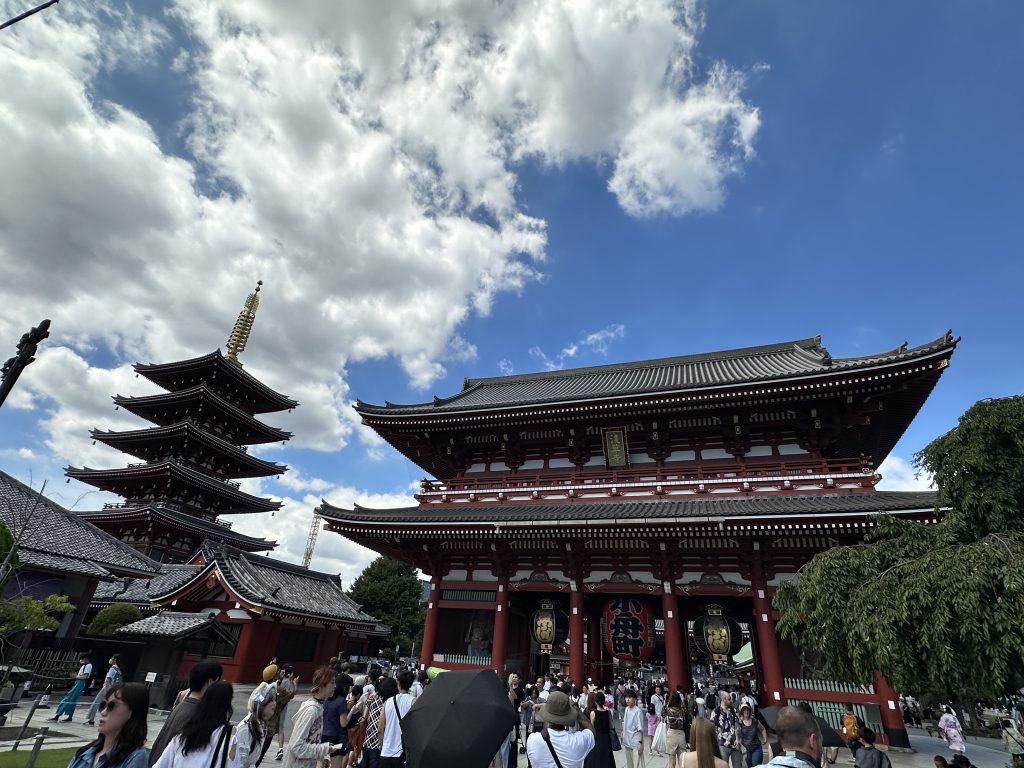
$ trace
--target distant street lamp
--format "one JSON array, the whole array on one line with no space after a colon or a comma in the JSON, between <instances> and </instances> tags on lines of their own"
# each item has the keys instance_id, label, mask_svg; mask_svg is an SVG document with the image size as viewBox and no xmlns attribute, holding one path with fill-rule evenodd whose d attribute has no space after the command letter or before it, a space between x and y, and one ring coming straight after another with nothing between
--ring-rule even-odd
<instances>
[{"instance_id":1,"label":"distant street lamp","mask_svg":"<svg viewBox=\"0 0 1024 768\"><path fill-rule=\"evenodd\" d=\"M39 343L49 336L50 319L46 319L22 336L17 346L17 352L15 356L7 360L0 371L0 406L2 406L24 368L35 360L35 354Z\"/></svg>"}]
</instances>

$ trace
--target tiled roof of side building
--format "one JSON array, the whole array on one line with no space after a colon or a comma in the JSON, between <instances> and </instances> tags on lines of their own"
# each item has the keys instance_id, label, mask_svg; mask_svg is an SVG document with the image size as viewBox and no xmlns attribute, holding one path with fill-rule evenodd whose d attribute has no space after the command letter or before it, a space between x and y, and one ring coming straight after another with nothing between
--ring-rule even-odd
<instances>
[{"instance_id":1,"label":"tiled roof of side building","mask_svg":"<svg viewBox=\"0 0 1024 768\"><path fill-rule=\"evenodd\" d=\"M209 627L213 628L216 624L216 620L207 613L188 613L168 611L164 611L121 627L117 630L117 634L123 635L176 638L185 636Z\"/></svg>"},{"instance_id":2,"label":"tiled roof of side building","mask_svg":"<svg viewBox=\"0 0 1024 768\"><path fill-rule=\"evenodd\" d=\"M300 566L241 551L231 547L214 545L207 542L203 547L204 558L209 562L214 560L229 584L243 597L257 604L283 611L370 624L377 624L377 619L361 611L360 606L345 594L337 576L306 569Z\"/></svg>"},{"instance_id":3,"label":"tiled roof of side building","mask_svg":"<svg viewBox=\"0 0 1024 768\"><path fill-rule=\"evenodd\" d=\"M881 353L857 357L833 358L817 337L756 347L601 366L488 378L466 379L462 392L447 398L436 398L430 403L402 405L386 402L383 407L358 401L355 409L364 415L418 415L508 407L699 389L709 387L745 384L844 372L908 361L951 349L959 342L949 332L930 342L910 349L906 344Z\"/></svg>"},{"instance_id":4,"label":"tiled roof of side building","mask_svg":"<svg viewBox=\"0 0 1024 768\"><path fill-rule=\"evenodd\" d=\"M159 564L96 527L0 470L0 519L11 531L18 543L19 553L23 563L41 568L99 575L100 570L107 576L152 574L159 570Z\"/></svg>"},{"instance_id":5,"label":"tiled roof of side building","mask_svg":"<svg viewBox=\"0 0 1024 768\"><path fill-rule=\"evenodd\" d=\"M156 595L167 594L181 587L195 577L204 567L200 565L177 565L163 564L160 572L150 577L103 583L98 586L93 598L93 604L121 603L129 603L142 606L148 606Z\"/></svg>"},{"instance_id":6,"label":"tiled roof of side building","mask_svg":"<svg viewBox=\"0 0 1024 768\"><path fill-rule=\"evenodd\" d=\"M648 501L619 500L595 502L569 502L538 504L447 505L388 509L370 509L356 506L352 509L333 507L324 501L320 508L321 515L331 521L367 524L409 524L532 523L563 522L668 521L679 519L689 522L750 516L760 517L872 513L936 509L936 492L875 491L854 493L774 495L714 498L710 497Z\"/></svg>"}]
</instances>

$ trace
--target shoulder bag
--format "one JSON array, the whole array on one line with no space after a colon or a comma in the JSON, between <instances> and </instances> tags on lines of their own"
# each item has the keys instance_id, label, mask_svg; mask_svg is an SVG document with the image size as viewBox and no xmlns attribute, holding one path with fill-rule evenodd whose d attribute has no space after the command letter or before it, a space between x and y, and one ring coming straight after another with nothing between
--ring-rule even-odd
<instances>
[{"instance_id":1,"label":"shoulder bag","mask_svg":"<svg viewBox=\"0 0 1024 768\"><path fill-rule=\"evenodd\" d=\"M547 727L544 727L541 732L543 740L544 740L551 754L557 768L563 768L562 764L552 745Z\"/></svg>"},{"instance_id":2,"label":"shoulder bag","mask_svg":"<svg viewBox=\"0 0 1024 768\"><path fill-rule=\"evenodd\" d=\"M219 761L219 768L225 768L228 752L228 735L232 729L231 723L226 723L222 728L221 733L211 759L210 768L218 768Z\"/></svg>"}]
</instances>

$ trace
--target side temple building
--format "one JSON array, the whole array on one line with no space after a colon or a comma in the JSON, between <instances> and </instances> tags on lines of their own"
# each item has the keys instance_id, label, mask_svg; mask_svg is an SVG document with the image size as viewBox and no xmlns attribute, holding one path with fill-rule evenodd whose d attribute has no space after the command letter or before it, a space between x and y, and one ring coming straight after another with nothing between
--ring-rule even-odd
<instances>
[{"instance_id":1,"label":"side temple building","mask_svg":"<svg viewBox=\"0 0 1024 768\"><path fill-rule=\"evenodd\" d=\"M846 700L895 747L908 745L894 692L882 676L857 687L804 674L797 650L776 636L772 596L817 552L862 539L879 512L927 522L937 517L934 493L877 491L878 467L900 438L949 364L958 340L948 333L926 344L857 357L833 358L818 337L763 346L639 362L465 381L460 393L414 405L357 403L363 422L436 479L424 480L416 507L393 509L319 507L329 529L378 552L415 565L431 577L421 664L454 668L479 666L534 675L551 662L538 643L537 610L549 606L567 616L568 671L574 680L608 681L615 663L635 663L652 655L665 664L671 688L691 688L692 661L722 661L730 651L716 648L706 628L727 617L746 627L753 642L756 679L764 705L810 700L818 713L836 723ZM663 637L654 632L654 618L663 621Z\"/></svg>"}]
</instances>

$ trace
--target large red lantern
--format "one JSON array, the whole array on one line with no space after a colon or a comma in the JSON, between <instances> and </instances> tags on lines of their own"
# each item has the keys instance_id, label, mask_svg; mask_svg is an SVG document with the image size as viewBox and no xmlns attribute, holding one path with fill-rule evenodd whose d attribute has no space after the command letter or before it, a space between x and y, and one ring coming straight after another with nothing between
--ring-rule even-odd
<instances>
[{"instance_id":1,"label":"large red lantern","mask_svg":"<svg viewBox=\"0 0 1024 768\"><path fill-rule=\"evenodd\" d=\"M608 600L604 608L605 634L605 647L611 656L625 661L644 661L652 655L654 648L654 615L642 600L634 597L620 597Z\"/></svg>"}]
</instances>

